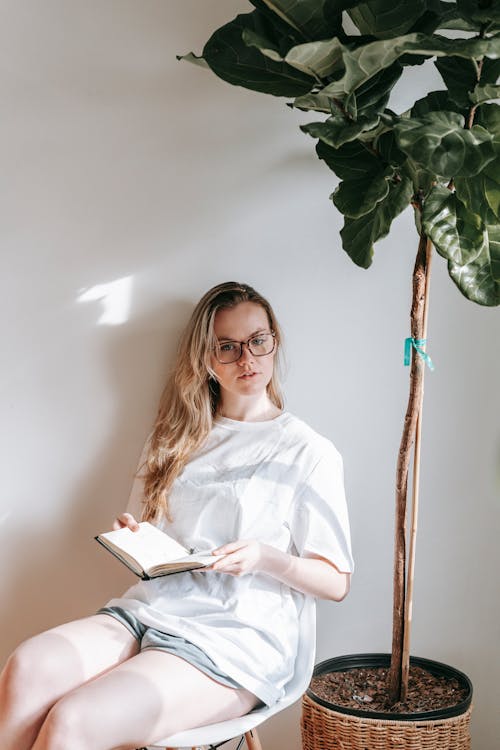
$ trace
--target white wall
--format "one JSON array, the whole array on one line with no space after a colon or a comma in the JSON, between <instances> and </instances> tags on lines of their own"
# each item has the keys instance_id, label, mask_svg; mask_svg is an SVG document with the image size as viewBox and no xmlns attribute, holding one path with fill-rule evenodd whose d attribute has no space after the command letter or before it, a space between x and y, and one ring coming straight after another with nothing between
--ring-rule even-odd
<instances>
[{"instance_id":1,"label":"white wall","mask_svg":"<svg viewBox=\"0 0 500 750\"><path fill-rule=\"evenodd\" d=\"M142 441L147 434L178 335L196 299L212 284L231 279L248 281L272 299L288 337L288 407L334 440L344 456L357 567L351 595L342 605L320 604L317 657L390 649L392 526L394 469L406 399L408 372L402 366L403 339L407 335L411 269L417 240L409 211L398 220L390 238L378 245L374 266L366 272L354 266L339 246L340 217L327 199L336 182L315 156L312 142L297 127L311 117L288 110L284 102L229 86L205 70L175 61L175 54L199 49L213 29L249 5L242 0L122 0L66 2L62 0L6 0L0 11L1 190L2 410L1 536L2 604L0 617L2 658L25 636L64 620L91 613L130 578L91 541L124 506ZM498 502L500 455L498 419L500 372L498 310L482 309L465 300L450 282L442 259L434 257L428 349L437 367L426 379L420 532L418 540L413 652L453 664L469 674L475 684L474 750L491 750L498 735ZM276 750L299 748L297 708L267 724L264 735ZM413 83L400 87L400 106L433 78L428 67L413 70Z\"/></svg>"}]
</instances>

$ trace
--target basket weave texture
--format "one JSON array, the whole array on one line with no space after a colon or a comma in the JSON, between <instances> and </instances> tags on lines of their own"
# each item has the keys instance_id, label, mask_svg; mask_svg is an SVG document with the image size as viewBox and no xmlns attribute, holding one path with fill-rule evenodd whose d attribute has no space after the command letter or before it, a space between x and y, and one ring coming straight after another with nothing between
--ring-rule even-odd
<instances>
[{"instance_id":1,"label":"basket weave texture","mask_svg":"<svg viewBox=\"0 0 500 750\"><path fill-rule=\"evenodd\" d=\"M318 704L305 693L302 700L302 711L301 726L303 750L470 750L471 744L469 731L471 708L461 715L449 718L423 721L404 721L367 718L341 713Z\"/></svg>"}]
</instances>

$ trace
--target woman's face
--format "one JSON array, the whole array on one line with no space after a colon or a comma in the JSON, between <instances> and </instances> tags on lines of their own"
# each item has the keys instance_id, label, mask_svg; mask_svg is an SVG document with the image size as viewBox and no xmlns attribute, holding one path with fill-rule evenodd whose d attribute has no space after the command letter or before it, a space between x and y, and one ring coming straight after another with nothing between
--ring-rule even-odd
<instances>
[{"instance_id":1,"label":"woman's face","mask_svg":"<svg viewBox=\"0 0 500 750\"><path fill-rule=\"evenodd\" d=\"M254 356L245 344L240 358L234 362L225 364L219 362L213 353L211 364L221 388L221 396L229 395L233 396L257 396L262 395L271 379L273 374L275 350L266 356ZM258 303L250 302L243 302L232 308L220 310L216 313L214 321L214 332L219 344L230 341L237 342L246 342L258 334L271 331L266 311Z\"/></svg>"}]
</instances>

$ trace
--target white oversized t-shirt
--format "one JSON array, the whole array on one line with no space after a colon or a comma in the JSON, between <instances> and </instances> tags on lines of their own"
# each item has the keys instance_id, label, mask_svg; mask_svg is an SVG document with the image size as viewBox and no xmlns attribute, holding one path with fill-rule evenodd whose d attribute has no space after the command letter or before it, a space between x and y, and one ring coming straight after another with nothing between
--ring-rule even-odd
<instances>
[{"instance_id":1,"label":"white oversized t-shirt","mask_svg":"<svg viewBox=\"0 0 500 750\"><path fill-rule=\"evenodd\" d=\"M174 484L169 500L173 522L163 521L158 525L185 547L205 551L239 539L255 539L289 553L304 556L315 554L330 560L342 572L353 571L349 527L344 490L342 460L332 443L287 411L271 421L247 422L218 418L204 446L192 458ZM119 606L131 611L143 624L186 638L204 650L223 671L269 706L279 699L293 674L297 646L299 613L304 603L304 595L266 574L254 573L238 577L209 570L188 572L137 583L120 598L111 599L107 606ZM314 633L310 648L314 650Z\"/></svg>"}]
</instances>

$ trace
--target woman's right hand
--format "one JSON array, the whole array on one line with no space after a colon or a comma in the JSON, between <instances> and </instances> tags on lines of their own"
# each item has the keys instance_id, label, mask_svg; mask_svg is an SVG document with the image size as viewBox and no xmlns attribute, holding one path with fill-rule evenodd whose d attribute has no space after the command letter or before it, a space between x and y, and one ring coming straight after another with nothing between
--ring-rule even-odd
<instances>
[{"instance_id":1,"label":"woman's right hand","mask_svg":"<svg viewBox=\"0 0 500 750\"><path fill-rule=\"evenodd\" d=\"M131 531L136 532L139 530L139 525L133 515L125 512L116 518L113 524L113 530L118 530L125 527L129 528Z\"/></svg>"}]
</instances>

